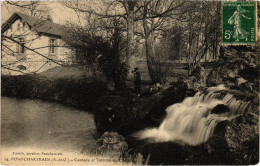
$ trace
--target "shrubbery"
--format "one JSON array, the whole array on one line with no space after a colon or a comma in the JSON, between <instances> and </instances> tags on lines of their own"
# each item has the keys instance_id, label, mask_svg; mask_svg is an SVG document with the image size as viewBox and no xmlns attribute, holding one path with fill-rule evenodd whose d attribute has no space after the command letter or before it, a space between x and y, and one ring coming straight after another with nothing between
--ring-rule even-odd
<instances>
[{"instance_id":1,"label":"shrubbery","mask_svg":"<svg viewBox=\"0 0 260 166\"><path fill-rule=\"evenodd\" d=\"M73 106L84 109L88 111L92 112L96 101L102 96L108 92L106 83L102 81L98 80L87 80L83 77L75 79L66 78L48 79L41 77L37 75L23 75L19 76L2 76L2 80L1 82L2 90L1 88L2 95L6 96L22 98L34 98L41 99L49 101L55 101Z\"/></svg>"},{"instance_id":2,"label":"shrubbery","mask_svg":"<svg viewBox=\"0 0 260 166\"><path fill-rule=\"evenodd\" d=\"M68 33L67 37L65 39L70 46L75 49L76 56L75 57L77 65L86 67L92 70L94 78L99 70L109 81L113 81L114 85L114 89L118 91L122 90L126 88L126 80L129 68L128 64L125 61L125 42L122 35L123 31L119 25L117 20L112 20L113 27L107 31L107 37L103 37L96 34L97 33L92 33L88 30L83 28L72 28Z\"/></svg>"}]
</instances>

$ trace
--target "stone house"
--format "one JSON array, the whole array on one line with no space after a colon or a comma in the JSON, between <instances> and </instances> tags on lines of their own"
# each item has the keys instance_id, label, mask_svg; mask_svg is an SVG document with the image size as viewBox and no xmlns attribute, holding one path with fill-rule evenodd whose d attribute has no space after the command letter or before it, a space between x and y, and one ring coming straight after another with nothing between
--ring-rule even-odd
<instances>
[{"instance_id":1,"label":"stone house","mask_svg":"<svg viewBox=\"0 0 260 166\"><path fill-rule=\"evenodd\" d=\"M45 19L45 20L34 17L21 13L15 12L2 26L1 31L2 39L1 62L2 67L1 68L2 75L17 75L27 73L36 73L40 72L45 71L61 64L65 64L70 62L70 60L73 55L73 51L67 46L62 37L65 33L65 28L58 24L53 23L51 19Z\"/></svg>"}]
</instances>

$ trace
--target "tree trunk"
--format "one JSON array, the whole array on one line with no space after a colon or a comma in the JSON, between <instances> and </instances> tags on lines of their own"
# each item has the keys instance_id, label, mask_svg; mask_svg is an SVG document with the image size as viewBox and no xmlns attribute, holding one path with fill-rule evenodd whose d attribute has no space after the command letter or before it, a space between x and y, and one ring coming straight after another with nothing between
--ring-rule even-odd
<instances>
[{"instance_id":1,"label":"tree trunk","mask_svg":"<svg viewBox=\"0 0 260 166\"><path fill-rule=\"evenodd\" d=\"M154 54L154 50L152 46L152 36L150 32L149 31L149 27L147 21L147 7L145 4L144 9L143 25L145 37L145 47L147 63L148 70L152 83L155 83L160 82L159 76L157 72L155 63Z\"/></svg>"},{"instance_id":2,"label":"tree trunk","mask_svg":"<svg viewBox=\"0 0 260 166\"><path fill-rule=\"evenodd\" d=\"M188 76L192 75L191 74L191 64L192 63L188 62Z\"/></svg>"},{"instance_id":3,"label":"tree trunk","mask_svg":"<svg viewBox=\"0 0 260 166\"><path fill-rule=\"evenodd\" d=\"M156 70L156 66L154 58L154 54L151 42L151 37L149 34L147 37L146 35L145 41L146 53L147 65L149 74L152 82L155 83L159 82L160 80L158 79L158 75Z\"/></svg>"},{"instance_id":4,"label":"tree trunk","mask_svg":"<svg viewBox=\"0 0 260 166\"><path fill-rule=\"evenodd\" d=\"M136 2L134 1L127 1L127 8L126 10L128 15L127 20L127 39L126 56L126 63L129 67L130 56L131 58L134 54L135 45L134 36L134 7Z\"/></svg>"},{"instance_id":5,"label":"tree trunk","mask_svg":"<svg viewBox=\"0 0 260 166\"><path fill-rule=\"evenodd\" d=\"M219 52L220 54L219 58L221 59L224 59L224 53L225 55L223 46L220 46L219 50L220 48Z\"/></svg>"}]
</instances>

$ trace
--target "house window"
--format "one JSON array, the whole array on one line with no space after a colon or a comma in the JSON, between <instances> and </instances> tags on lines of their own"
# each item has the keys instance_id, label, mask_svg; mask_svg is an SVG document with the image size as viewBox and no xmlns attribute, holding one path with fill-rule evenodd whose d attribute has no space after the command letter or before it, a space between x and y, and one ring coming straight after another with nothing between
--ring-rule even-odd
<instances>
[{"instance_id":1,"label":"house window","mask_svg":"<svg viewBox=\"0 0 260 166\"><path fill-rule=\"evenodd\" d=\"M20 23L18 23L17 26L17 30L20 31Z\"/></svg>"},{"instance_id":2,"label":"house window","mask_svg":"<svg viewBox=\"0 0 260 166\"><path fill-rule=\"evenodd\" d=\"M25 22L21 23L23 24L23 28L22 26L23 30L25 30L25 26L26 26Z\"/></svg>"},{"instance_id":3,"label":"house window","mask_svg":"<svg viewBox=\"0 0 260 166\"><path fill-rule=\"evenodd\" d=\"M56 39L50 39L50 43L49 44L50 48L49 52L50 50L50 54L55 54L56 52L56 47L55 49L56 43Z\"/></svg>"},{"instance_id":4,"label":"house window","mask_svg":"<svg viewBox=\"0 0 260 166\"><path fill-rule=\"evenodd\" d=\"M17 42L18 47L17 45L17 52L21 54L23 54L25 51L25 45L24 47L25 42L24 38L18 38L19 45Z\"/></svg>"}]
</instances>

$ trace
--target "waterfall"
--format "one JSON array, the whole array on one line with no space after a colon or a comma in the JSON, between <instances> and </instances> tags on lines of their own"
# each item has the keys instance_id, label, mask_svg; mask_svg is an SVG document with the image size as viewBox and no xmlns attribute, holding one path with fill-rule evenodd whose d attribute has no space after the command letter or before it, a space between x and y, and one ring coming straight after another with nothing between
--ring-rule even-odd
<instances>
[{"instance_id":1,"label":"waterfall","mask_svg":"<svg viewBox=\"0 0 260 166\"><path fill-rule=\"evenodd\" d=\"M182 144L197 145L207 141L213 134L214 130L216 126L219 122L232 119L242 114L245 110L249 103L241 100L237 100L232 94L228 93L228 89L223 86L225 85L220 85L216 87L210 87L204 92L198 92L192 97L188 97L183 100L183 102L174 104L170 106L166 109L167 114L161 125L157 128L146 129L142 131L137 132L134 136L140 139L147 139L153 142L168 142L168 141L180 143ZM229 109L229 111L223 111L218 113L212 112L213 108L221 104L227 106Z\"/></svg>"}]
</instances>

